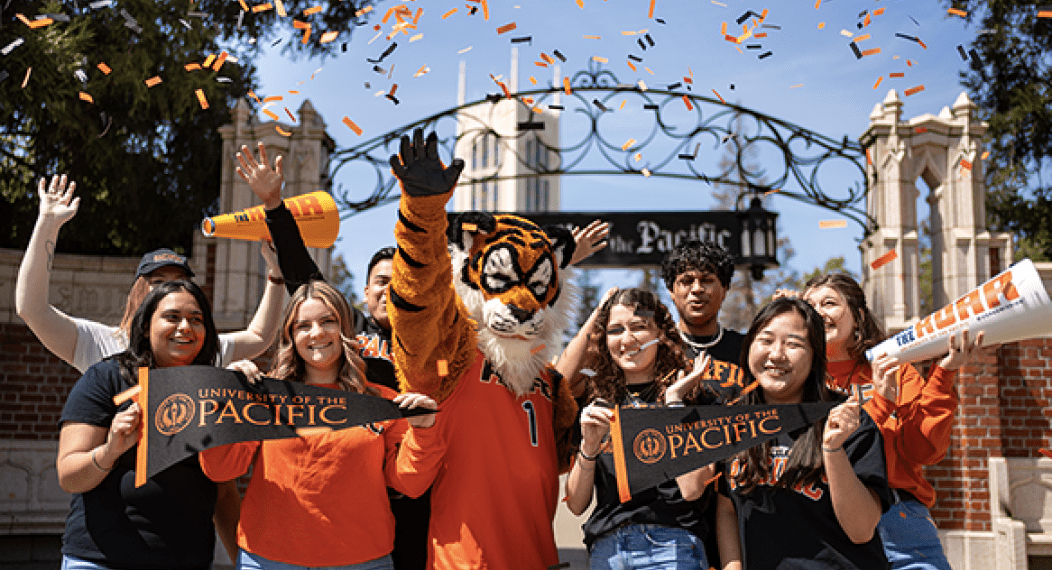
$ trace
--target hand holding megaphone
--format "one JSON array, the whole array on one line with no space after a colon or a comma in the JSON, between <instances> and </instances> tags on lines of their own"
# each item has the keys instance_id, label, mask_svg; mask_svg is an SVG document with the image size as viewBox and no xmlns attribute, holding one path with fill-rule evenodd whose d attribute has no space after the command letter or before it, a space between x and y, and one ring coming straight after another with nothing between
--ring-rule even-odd
<instances>
[{"instance_id":1,"label":"hand holding megaphone","mask_svg":"<svg viewBox=\"0 0 1052 570\"><path fill-rule=\"evenodd\" d=\"M971 333L966 329L954 333L949 336L946 355L939 362L940 367L948 371L955 371L975 358L981 353L997 346L990 347L984 346L985 338L985 331L979 331L970 343ZM879 394L889 401L897 403L899 392L899 370L902 363L897 357L888 355L884 353L877 353L871 364L872 370L871 376L875 393Z\"/></svg>"}]
</instances>

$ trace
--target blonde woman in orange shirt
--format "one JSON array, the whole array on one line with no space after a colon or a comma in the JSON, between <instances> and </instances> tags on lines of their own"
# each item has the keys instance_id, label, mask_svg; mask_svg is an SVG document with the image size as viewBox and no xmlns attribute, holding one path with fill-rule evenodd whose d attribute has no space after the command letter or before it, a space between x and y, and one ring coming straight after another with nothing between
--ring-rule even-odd
<instances>
[{"instance_id":1,"label":"blonde woman in orange shirt","mask_svg":"<svg viewBox=\"0 0 1052 570\"><path fill-rule=\"evenodd\" d=\"M243 503L238 532L239 570L287 570L322 567L352 570L392 570L394 522L387 495L387 486L413 497L421 495L431 483L441 457L436 444L435 414L430 414L298 438L238 443L210 449L200 455L205 474L215 481L231 480L254 468ZM414 393L397 394L391 389L365 382L365 368L356 346L350 307L340 292L322 281L311 281L296 292L285 311L279 347L271 377L389 398L404 408L438 409L430 397ZM231 365L253 379L261 374L251 362L244 361Z\"/></svg>"}]
</instances>

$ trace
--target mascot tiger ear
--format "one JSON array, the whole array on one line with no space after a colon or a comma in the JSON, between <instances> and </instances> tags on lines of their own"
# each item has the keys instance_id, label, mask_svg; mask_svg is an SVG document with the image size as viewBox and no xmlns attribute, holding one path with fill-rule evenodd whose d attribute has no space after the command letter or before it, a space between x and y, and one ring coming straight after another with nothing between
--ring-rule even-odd
<instances>
[{"instance_id":1,"label":"mascot tiger ear","mask_svg":"<svg viewBox=\"0 0 1052 570\"><path fill-rule=\"evenodd\" d=\"M496 231L497 223L496 218L490 213L479 211L469 211L458 215L453 223L447 227L447 239L449 243L466 252L471 249L474 236L479 235L488 235Z\"/></svg>"},{"instance_id":2,"label":"mascot tiger ear","mask_svg":"<svg viewBox=\"0 0 1052 570\"><path fill-rule=\"evenodd\" d=\"M556 257L560 268L566 268L572 258L576 248L576 244L572 232L563 226L546 226L542 229L548 235L553 247L553 252Z\"/></svg>"}]
</instances>

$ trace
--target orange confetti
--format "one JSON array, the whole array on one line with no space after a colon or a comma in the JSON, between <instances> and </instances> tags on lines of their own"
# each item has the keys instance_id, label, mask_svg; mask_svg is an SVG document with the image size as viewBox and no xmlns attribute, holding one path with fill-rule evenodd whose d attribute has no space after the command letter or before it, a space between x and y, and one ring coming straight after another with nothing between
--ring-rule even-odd
<instances>
[{"instance_id":1,"label":"orange confetti","mask_svg":"<svg viewBox=\"0 0 1052 570\"><path fill-rule=\"evenodd\" d=\"M489 9L487 0L481 0L481 4L483 9L483 12L484 20L487 21L489 20Z\"/></svg>"},{"instance_id":2,"label":"orange confetti","mask_svg":"<svg viewBox=\"0 0 1052 570\"><path fill-rule=\"evenodd\" d=\"M626 64L630 67L633 72L637 71L637 69L635 65L629 60L626 60Z\"/></svg>"},{"instance_id":3,"label":"orange confetti","mask_svg":"<svg viewBox=\"0 0 1052 570\"><path fill-rule=\"evenodd\" d=\"M597 35L583 35L583 39L596 40L601 40L601 36Z\"/></svg>"},{"instance_id":4,"label":"orange confetti","mask_svg":"<svg viewBox=\"0 0 1052 570\"><path fill-rule=\"evenodd\" d=\"M252 12L257 13L273 9L273 3L264 3L266 4L256 5L252 7Z\"/></svg>"},{"instance_id":5,"label":"orange confetti","mask_svg":"<svg viewBox=\"0 0 1052 570\"><path fill-rule=\"evenodd\" d=\"M273 119L275 121L280 121L280 117L275 113L268 109L263 109L262 112Z\"/></svg>"},{"instance_id":6,"label":"orange confetti","mask_svg":"<svg viewBox=\"0 0 1052 570\"><path fill-rule=\"evenodd\" d=\"M819 30L824 29L825 25L826 25L825 22L820 22L817 27L818 27Z\"/></svg>"},{"instance_id":7,"label":"orange confetti","mask_svg":"<svg viewBox=\"0 0 1052 570\"><path fill-rule=\"evenodd\" d=\"M857 44L857 43L871 38L870 34L866 34L855 37L852 41Z\"/></svg>"},{"instance_id":8,"label":"orange confetti","mask_svg":"<svg viewBox=\"0 0 1052 570\"><path fill-rule=\"evenodd\" d=\"M868 27L869 24L870 26L871 21L871 17L868 13L864 18L863 23L863 27Z\"/></svg>"},{"instance_id":9,"label":"orange confetti","mask_svg":"<svg viewBox=\"0 0 1052 570\"><path fill-rule=\"evenodd\" d=\"M285 130L279 126L276 125L275 128L276 132L277 132L281 135L287 137L291 136L291 132Z\"/></svg>"},{"instance_id":10,"label":"orange confetti","mask_svg":"<svg viewBox=\"0 0 1052 570\"><path fill-rule=\"evenodd\" d=\"M215 61L216 57L214 54L209 54L202 65L202 67L211 67L212 63Z\"/></svg>"},{"instance_id":11,"label":"orange confetti","mask_svg":"<svg viewBox=\"0 0 1052 570\"><path fill-rule=\"evenodd\" d=\"M763 33L757 33L752 36L759 39L762 38L766 38L768 34L765 32L761 32Z\"/></svg>"},{"instance_id":12,"label":"orange confetti","mask_svg":"<svg viewBox=\"0 0 1052 570\"><path fill-rule=\"evenodd\" d=\"M229 55L226 51L223 51L216 60L212 67L213 71L219 71L223 64L225 62Z\"/></svg>"},{"instance_id":13,"label":"orange confetti","mask_svg":"<svg viewBox=\"0 0 1052 570\"><path fill-rule=\"evenodd\" d=\"M339 33L338 31L330 31L323 33L318 42L322 44L327 43L334 41L338 37Z\"/></svg>"},{"instance_id":14,"label":"orange confetti","mask_svg":"<svg viewBox=\"0 0 1052 570\"><path fill-rule=\"evenodd\" d=\"M984 161L987 160L991 154L990 151L985 151L982 155L980 159Z\"/></svg>"},{"instance_id":15,"label":"orange confetti","mask_svg":"<svg viewBox=\"0 0 1052 570\"><path fill-rule=\"evenodd\" d=\"M908 89L904 91L904 96L910 96L919 92L924 91L925 88L924 85L919 85Z\"/></svg>"},{"instance_id":16,"label":"orange confetti","mask_svg":"<svg viewBox=\"0 0 1052 570\"><path fill-rule=\"evenodd\" d=\"M918 37L917 42L922 48L926 50L927 48L926 44L920 39Z\"/></svg>"},{"instance_id":17,"label":"orange confetti","mask_svg":"<svg viewBox=\"0 0 1052 570\"><path fill-rule=\"evenodd\" d=\"M542 351L546 348L546 345L542 344L540 344L530 349L531 354L537 355L536 354Z\"/></svg>"},{"instance_id":18,"label":"orange confetti","mask_svg":"<svg viewBox=\"0 0 1052 570\"><path fill-rule=\"evenodd\" d=\"M723 35L727 35L727 22L723 22L722 21L720 34Z\"/></svg>"},{"instance_id":19,"label":"orange confetti","mask_svg":"<svg viewBox=\"0 0 1052 570\"><path fill-rule=\"evenodd\" d=\"M881 48L878 47L863 51L862 54L865 58L865 56L873 55L881 53Z\"/></svg>"},{"instance_id":20,"label":"orange confetti","mask_svg":"<svg viewBox=\"0 0 1052 570\"><path fill-rule=\"evenodd\" d=\"M308 28L304 30L304 34L302 38L301 39L301 43L303 44L307 44L311 35L312 31L310 28Z\"/></svg>"},{"instance_id":21,"label":"orange confetti","mask_svg":"<svg viewBox=\"0 0 1052 570\"><path fill-rule=\"evenodd\" d=\"M632 138L629 138L621 147L623 151L627 151L632 145L636 143L636 140Z\"/></svg>"},{"instance_id":22,"label":"orange confetti","mask_svg":"<svg viewBox=\"0 0 1052 570\"><path fill-rule=\"evenodd\" d=\"M28 67L26 74L23 81L21 85L22 90L23 89L27 86L30 76L32 72L32 67Z\"/></svg>"},{"instance_id":23,"label":"orange confetti","mask_svg":"<svg viewBox=\"0 0 1052 570\"><path fill-rule=\"evenodd\" d=\"M575 2L580 9L584 9L584 1L582 0L575 0Z\"/></svg>"},{"instance_id":24,"label":"orange confetti","mask_svg":"<svg viewBox=\"0 0 1052 570\"><path fill-rule=\"evenodd\" d=\"M362 129L348 117L346 115L343 119L343 123L349 127L357 136L361 136L363 133Z\"/></svg>"},{"instance_id":25,"label":"orange confetti","mask_svg":"<svg viewBox=\"0 0 1052 570\"><path fill-rule=\"evenodd\" d=\"M883 76L880 76L873 86L873 89L877 89L882 82L883 78Z\"/></svg>"},{"instance_id":26,"label":"orange confetti","mask_svg":"<svg viewBox=\"0 0 1052 570\"><path fill-rule=\"evenodd\" d=\"M591 59L596 62L601 63L608 63L608 59L604 57L598 56L593 56Z\"/></svg>"},{"instance_id":27,"label":"orange confetti","mask_svg":"<svg viewBox=\"0 0 1052 570\"><path fill-rule=\"evenodd\" d=\"M962 18L967 16L967 12L966 11L953 8L949 8L947 12L949 15L953 15L957 16L962 17Z\"/></svg>"},{"instance_id":28,"label":"orange confetti","mask_svg":"<svg viewBox=\"0 0 1052 570\"><path fill-rule=\"evenodd\" d=\"M693 107L692 103L689 98L686 94L682 94L682 100L683 100L688 111L693 111Z\"/></svg>"},{"instance_id":29,"label":"orange confetti","mask_svg":"<svg viewBox=\"0 0 1052 570\"><path fill-rule=\"evenodd\" d=\"M80 92L79 94L79 98L84 101L91 103L94 103L93 99L91 95L85 92Z\"/></svg>"},{"instance_id":30,"label":"orange confetti","mask_svg":"<svg viewBox=\"0 0 1052 570\"><path fill-rule=\"evenodd\" d=\"M1038 19L1039 18L1052 18L1052 10L1040 10L1037 14Z\"/></svg>"},{"instance_id":31,"label":"orange confetti","mask_svg":"<svg viewBox=\"0 0 1052 570\"><path fill-rule=\"evenodd\" d=\"M292 120L295 124L296 120L294 116L288 108L289 107L284 107L284 109L291 120Z\"/></svg>"},{"instance_id":32,"label":"orange confetti","mask_svg":"<svg viewBox=\"0 0 1052 570\"><path fill-rule=\"evenodd\" d=\"M32 21L27 18L22 14L20 13L16 13L15 16L22 22L27 26L32 26Z\"/></svg>"},{"instance_id":33,"label":"orange confetti","mask_svg":"<svg viewBox=\"0 0 1052 570\"><path fill-rule=\"evenodd\" d=\"M499 27L496 30L498 35L517 29L517 24L514 22L512 22Z\"/></svg>"},{"instance_id":34,"label":"orange confetti","mask_svg":"<svg viewBox=\"0 0 1052 570\"><path fill-rule=\"evenodd\" d=\"M543 62L535 61L534 64L535 65L540 67L547 68L548 66L549 65Z\"/></svg>"},{"instance_id":35,"label":"orange confetti","mask_svg":"<svg viewBox=\"0 0 1052 570\"><path fill-rule=\"evenodd\" d=\"M720 101L720 102L725 104L726 103L725 101L719 93L714 89L712 89L712 91Z\"/></svg>"},{"instance_id":36,"label":"orange confetti","mask_svg":"<svg viewBox=\"0 0 1052 570\"><path fill-rule=\"evenodd\" d=\"M197 89L195 92L200 105L203 110L207 110L209 107L209 105L204 92L203 89Z\"/></svg>"},{"instance_id":37,"label":"orange confetti","mask_svg":"<svg viewBox=\"0 0 1052 570\"><path fill-rule=\"evenodd\" d=\"M238 0L239 3L241 7L244 12L249 12L249 8L248 7L244 0Z\"/></svg>"},{"instance_id":38,"label":"orange confetti","mask_svg":"<svg viewBox=\"0 0 1052 570\"><path fill-rule=\"evenodd\" d=\"M437 363L437 371L439 376L443 377L448 376L449 372L448 366L448 362L445 360L438 360Z\"/></svg>"},{"instance_id":39,"label":"orange confetti","mask_svg":"<svg viewBox=\"0 0 1052 570\"><path fill-rule=\"evenodd\" d=\"M531 82L532 85L537 85L537 81L535 77L531 76L527 79Z\"/></svg>"},{"instance_id":40,"label":"orange confetti","mask_svg":"<svg viewBox=\"0 0 1052 570\"><path fill-rule=\"evenodd\" d=\"M294 29L311 29L311 24L309 23L294 19L293 23Z\"/></svg>"},{"instance_id":41,"label":"orange confetti","mask_svg":"<svg viewBox=\"0 0 1052 570\"><path fill-rule=\"evenodd\" d=\"M653 19L654 15L656 0L650 0L648 13L648 17L649 19Z\"/></svg>"},{"instance_id":42,"label":"orange confetti","mask_svg":"<svg viewBox=\"0 0 1052 570\"><path fill-rule=\"evenodd\" d=\"M102 62L101 62L97 64L97 67L103 74L108 75L110 74L112 70L111 69L108 65Z\"/></svg>"},{"instance_id":43,"label":"orange confetti","mask_svg":"<svg viewBox=\"0 0 1052 570\"><path fill-rule=\"evenodd\" d=\"M162 79L158 75L153 77L145 80L145 83L148 88L151 88L161 83L162 83Z\"/></svg>"},{"instance_id":44,"label":"orange confetti","mask_svg":"<svg viewBox=\"0 0 1052 570\"><path fill-rule=\"evenodd\" d=\"M125 402L137 398L141 391L141 385L136 385L119 393L112 398L113 403L118 406L122 405Z\"/></svg>"},{"instance_id":45,"label":"orange confetti","mask_svg":"<svg viewBox=\"0 0 1052 570\"><path fill-rule=\"evenodd\" d=\"M476 224L470 223L463 223L461 226L464 231L474 232L478 230L478 228Z\"/></svg>"},{"instance_id":46,"label":"orange confetti","mask_svg":"<svg viewBox=\"0 0 1052 570\"><path fill-rule=\"evenodd\" d=\"M275 8L278 15L282 17L287 17L287 12L282 1L283 0L274 0Z\"/></svg>"},{"instance_id":47,"label":"orange confetti","mask_svg":"<svg viewBox=\"0 0 1052 570\"><path fill-rule=\"evenodd\" d=\"M289 90L288 93L293 94L298 94L301 93L297 90Z\"/></svg>"},{"instance_id":48,"label":"orange confetti","mask_svg":"<svg viewBox=\"0 0 1052 570\"><path fill-rule=\"evenodd\" d=\"M843 228L847 227L847 220L823 220L819 222L819 229L832 229Z\"/></svg>"},{"instance_id":49,"label":"orange confetti","mask_svg":"<svg viewBox=\"0 0 1052 570\"><path fill-rule=\"evenodd\" d=\"M972 167L973 166L971 162L965 159L961 159L960 162L961 166L965 169L971 171Z\"/></svg>"},{"instance_id":50,"label":"orange confetti","mask_svg":"<svg viewBox=\"0 0 1052 570\"><path fill-rule=\"evenodd\" d=\"M902 78L904 77L904 73L900 72L893 72L889 74L889 78Z\"/></svg>"},{"instance_id":51,"label":"orange confetti","mask_svg":"<svg viewBox=\"0 0 1052 570\"><path fill-rule=\"evenodd\" d=\"M890 250L875 260L870 264L872 269L876 270L882 267L897 258L897 250Z\"/></svg>"},{"instance_id":52,"label":"orange confetti","mask_svg":"<svg viewBox=\"0 0 1052 570\"><path fill-rule=\"evenodd\" d=\"M29 27L33 29L39 28L41 27L45 27L53 23L55 21L51 18L42 18L33 21Z\"/></svg>"},{"instance_id":53,"label":"orange confetti","mask_svg":"<svg viewBox=\"0 0 1052 570\"><path fill-rule=\"evenodd\" d=\"M880 16L884 14L885 8L880 8L878 9L873 11L873 15L876 16Z\"/></svg>"},{"instance_id":54,"label":"orange confetti","mask_svg":"<svg viewBox=\"0 0 1052 570\"><path fill-rule=\"evenodd\" d=\"M570 82L569 78L565 77L563 79L563 85L564 91L566 95L571 95L572 91Z\"/></svg>"},{"instance_id":55,"label":"orange confetti","mask_svg":"<svg viewBox=\"0 0 1052 570\"><path fill-rule=\"evenodd\" d=\"M441 16L442 19L445 19L454 14L458 11L458 8L452 8L452 9L448 11Z\"/></svg>"},{"instance_id":56,"label":"orange confetti","mask_svg":"<svg viewBox=\"0 0 1052 570\"><path fill-rule=\"evenodd\" d=\"M1052 453L1048 450L1043 448L1038 450L1041 454L1045 456L1045 457L1052 458Z\"/></svg>"},{"instance_id":57,"label":"orange confetti","mask_svg":"<svg viewBox=\"0 0 1052 570\"><path fill-rule=\"evenodd\" d=\"M303 14L305 17L321 12L324 8L320 5L303 10Z\"/></svg>"},{"instance_id":58,"label":"orange confetti","mask_svg":"<svg viewBox=\"0 0 1052 570\"><path fill-rule=\"evenodd\" d=\"M817 10L819 9L821 4L821 0L816 0L815 4L814 5L815 10Z\"/></svg>"},{"instance_id":59,"label":"orange confetti","mask_svg":"<svg viewBox=\"0 0 1052 570\"><path fill-rule=\"evenodd\" d=\"M196 63L185 64L184 69L189 72L202 69L201 65L195 62Z\"/></svg>"},{"instance_id":60,"label":"orange confetti","mask_svg":"<svg viewBox=\"0 0 1052 570\"><path fill-rule=\"evenodd\" d=\"M283 96L269 96L265 98L261 101L264 103L274 102L283 100Z\"/></svg>"},{"instance_id":61,"label":"orange confetti","mask_svg":"<svg viewBox=\"0 0 1052 570\"><path fill-rule=\"evenodd\" d=\"M541 59L543 59L546 63L554 65L555 63L554 59L550 56L545 53L542 52L540 55Z\"/></svg>"}]
</instances>

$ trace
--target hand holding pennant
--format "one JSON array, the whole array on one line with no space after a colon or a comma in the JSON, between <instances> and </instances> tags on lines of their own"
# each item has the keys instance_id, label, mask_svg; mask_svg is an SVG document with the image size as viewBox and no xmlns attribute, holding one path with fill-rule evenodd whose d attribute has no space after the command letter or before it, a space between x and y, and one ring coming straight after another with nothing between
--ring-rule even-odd
<instances>
[{"instance_id":1,"label":"hand holding pennant","mask_svg":"<svg viewBox=\"0 0 1052 570\"><path fill-rule=\"evenodd\" d=\"M714 462L722 460L774 438L779 434L790 432L825 418L836 405L835 401L803 404L672 407L622 407L616 410L611 429L615 470L621 502L629 500L633 494Z\"/></svg>"},{"instance_id":2,"label":"hand holding pennant","mask_svg":"<svg viewBox=\"0 0 1052 570\"><path fill-rule=\"evenodd\" d=\"M216 446L245 441L289 438L435 412L424 408L401 409L397 403L378 397L265 378L257 384L251 384L239 372L208 366L181 366L161 369L139 369L138 401L143 413L144 434L140 438L137 451L136 486L141 486L147 479L197 452Z\"/></svg>"}]
</instances>

